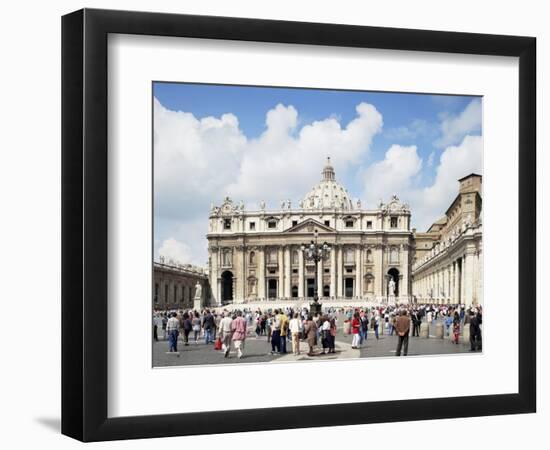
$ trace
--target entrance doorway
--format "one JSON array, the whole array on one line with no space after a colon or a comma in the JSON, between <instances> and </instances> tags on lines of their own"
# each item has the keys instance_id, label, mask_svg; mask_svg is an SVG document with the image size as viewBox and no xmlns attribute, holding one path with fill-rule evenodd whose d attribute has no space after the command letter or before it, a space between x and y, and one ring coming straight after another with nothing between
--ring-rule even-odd
<instances>
[{"instance_id":1,"label":"entrance doorway","mask_svg":"<svg viewBox=\"0 0 550 450\"><path fill-rule=\"evenodd\" d=\"M354 289L354 278L345 278L344 282L345 298L349 298L353 297Z\"/></svg>"},{"instance_id":2,"label":"entrance doorway","mask_svg":"<svg viewBox=\"0 0 550 450\"><path fill-rule=\"evenodd\" d=\"M268 298L273 299L277 298L277 289L278 281L275 279L269 279L268 282Z\"/></svg>"},{"instance_id":3,"label":"entrance doorway","mask_svg":"<svg viewBox=\"0 0 550 450\"><path fill-rule=\"evenodd\" d=\"M221 275L221 294L222 300L221 298L223 304L231 303L233 300L233 275L231 271L224 271Z\"/></svg>"},{"instance_id":4,"label":"entrance doorway","mask_svg":"<svg viewBox=\"0 0 550 450\"><path fill-rule=\"evenodd\" d=\"M314 297L314 293L315 279L313 278L308 278L306 287L307 289L307 297L311 297L312 298Z\"/></svg>"},{"instance_id":5,"label":"entrance doorway","mask_svg":"<svg viewBox=\"0 0 550 450\"><path fill-rule=\"evenodd\" d=\"M330 287L329 285L325 285L324 287L323 285L323 297L329 297L330 295Z\"/></svg>"},{"instance_id":6,"label":"entrance doorway","mask_svg":"<svg viewBox=\"0 0 550 450\"><path fill-rule=\"evenodd\" d=\"M396 268L392 268L387 272L388 276L388 279L387 292L389 296L389 285L390 277L394 279L393 280L395 284L394 293L395 297L399 297L399 276L400 278L399 272Z\"/></svg>"}]
</instances>

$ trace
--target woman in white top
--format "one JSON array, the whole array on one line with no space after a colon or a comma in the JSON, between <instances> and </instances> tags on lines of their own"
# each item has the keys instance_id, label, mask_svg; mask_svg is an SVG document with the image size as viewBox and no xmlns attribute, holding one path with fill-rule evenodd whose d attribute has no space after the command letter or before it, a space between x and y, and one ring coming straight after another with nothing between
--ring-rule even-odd
<instances>
[{"instance_id":1,"label":"woman in white top","mask_svg":"<svg viewBox=\"0 0 550 450\"><path fill-rule=\"evenodd\" d=\"M292 347L294 355L300 355L300 335L302 331L302 323L300 319L298 314L296 313L290 321L289 325L289 329L291 333L292 339Z\"/></svg>"}]
</instances>

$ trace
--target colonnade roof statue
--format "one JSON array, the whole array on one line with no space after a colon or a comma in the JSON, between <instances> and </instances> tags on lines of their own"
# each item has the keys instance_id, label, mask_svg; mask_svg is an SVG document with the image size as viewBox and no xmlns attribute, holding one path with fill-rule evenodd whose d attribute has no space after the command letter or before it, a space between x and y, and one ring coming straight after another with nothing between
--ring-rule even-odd
<instances>
[{"instance_id":1,"label":"colonnade roof statue","mask_svg":"<svg viewBox=\"0 0 550 450\"><path fill-rule=\"evenodd\" d=\"M327 162L322 172L322 179L304 198L300 204L303 209L336 208L346 210L353 210L353 203L346 189L336 181L334 169L330 161L330 157L328 157Z\"/></svg>"}]
</instances>

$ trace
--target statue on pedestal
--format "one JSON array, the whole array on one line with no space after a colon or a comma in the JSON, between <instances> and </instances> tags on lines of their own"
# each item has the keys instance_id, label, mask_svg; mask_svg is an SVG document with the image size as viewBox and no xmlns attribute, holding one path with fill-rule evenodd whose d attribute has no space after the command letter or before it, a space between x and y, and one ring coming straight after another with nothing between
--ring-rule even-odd
<instances>
[{"instance_id":1,"label":"statue on pedestal","mask_svg":"<svg viewBox=\"0 0 550 450\"><path fill-rule=\"evenodd\" d=\"M395 281L393 281L393 277L390 277L390 281L388 284L388 293L390 297L395 297Z\"/></svg>"},{"instance_id":2,"label":"statue on pedestal","mask_svg":"<svg viewBox=\"0 0 550 450\"><path fill-rule=\"evenodd\" d=\"M195 286L194 305L194 309L198 311L200 311L202 307L202 287L199 281L198 280Z\"/></svg>"}]
</instances>

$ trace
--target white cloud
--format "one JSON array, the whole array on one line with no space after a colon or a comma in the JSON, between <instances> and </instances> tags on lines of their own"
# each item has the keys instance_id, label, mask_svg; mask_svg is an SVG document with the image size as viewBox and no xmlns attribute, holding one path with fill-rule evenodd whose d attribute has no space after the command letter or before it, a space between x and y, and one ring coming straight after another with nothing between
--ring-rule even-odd
<instances>
[{"instance_id":1,"label":"white cloud","mask_svg":"<svg viewBox=\"0 0 550 450\"><path fill-rule=\"evenodd\" d=\"M477 99L473 99L459 115L444 116L440 126L441 130L441 137L434 142L434 146L442 148L456 144L462 140L466 135L479 132L481 128L482 114L482 109L481 100Z\"/></svg>"},{"instance_id":2,"label":"white cloud","mask_svg":"<svg viewBox=\"0 0 550 450\"><path fill-rule=\"evenodd\" d=\"M471 136L467 135L459 145L446 148L441 156L439 165L436 170L435 182L430 186L415 192L414 202L410 201L418 218L415 222L419 229L425 229L434 221L443 215L446 210L458 193L458 179L473 173L482 174L483 141L481 136Z\"/></svg>"},{"instance_id":3,"label":"white cloud","mask_svg":"<svg viewBox=\"0 0 550 450\"><path fill-rule=\"evenodd\" d=\"M448 147L442 152L439 163L435 170L435 178L432 184L426 187L419 187L418 180L422 166L422 159L418 156L416 146L404 147L395 144L387 151L383 160L373 164L364 172L365 196L369 202L366 207L374 208L381 197L386 202L391 194L396 193L402 201L409 204L411 208L413 226L420 231L424 231L436 220L443 215L458 193L458 179L474 172L482 175L482 165L483 143L481 136L471 136L467 135L459 145Z\"/></svg>"},{"instance_id":4,"label":"white cloud","mask_svg":"<svg viewBox=\"0 0 550 450\"><path fill-rule=\"evenodd\" d=\"M191 113L168 110L155 99L154 106L154 157L155 231L161 239L166 236L182 240L205 243L206 227L196 227L198 223L204 224L211 203L220 204L227 194L237 201L243 199L249 208L261 200L267 201L269 207L275 208L281 200L289 198L297 203L320 178L320 173L326 156L332 156L335 168L340 177L355 163L369 154L373 137L382 130L382 116L373 105L362 103L356 105L356 117L344 126L334 115L299 128L299 113L293 106L278 104L266 114L266 129L259 138L249 140L240 129L238 119L232 114L198 119ZM207 251L195 244L184 250L177 246L188 260L203 263ZM170 249L177 247L172 243ZM164 247L166 240L158 251Z\"/></svg>"},{"instance_id":5,"label":"white cloud","mask_svg":"<svg viewBox=\"0 0 550 450\"><path fill-rule=\"evenodd\" d=\"M306 125L297 131L298 114L293 106L278 105L268 112L266 122L267 130L257 139L249 142L243 156L239 173L234 182L227 187L229 195L242 199L247 203L264 200L274 208L280 200L289 198L297 202L319 179L323 162L326 156L331 156L337 173L342 176L353 163L369 154L371 142L375 134L381 131L383 123L381 114L370 104L362 103L356 106L357 116L344 127L334 116ZM308 170L312 165L319 170Z\"/></svg>"},{"instance_id":6,"label":"white cloud","mask_svg":"<svg viewBox=\"0 0 550 450\"><path fill-rule=\"evenodd\" d=\"M391 194L397 194L401 197L412 187L414 179L419 173L422 167L422 160L418 155L416 146L408 146L392 145L385 155L384 159L369 166L364 175L365 191L364 195L367 201L367 208L375 208L380 199L386 202Z\"/></svg>"},{"instance_id":7,"label":"white cloud","mask_svg":"<svg viewBox=\"0 0 550 450\"><path fill-rule=\"evenodd\" d=\"M232 114L224 114L220 118L208 117L199 120L189 113L172 111L165 108L155 99L154 106L154 186L156 214L165 217L184 217L193 213L195 209L206 206L232 181L239 169L239 163L248 141L239 128L238 119Z\"/></svg>"},{"instance_id":8,"label":"white cloud","mask_svg":"<svg viewBox=\"0 0 550 450\"><path fill-rule=\"evenodd\" d=\"M159 256L164 257L167 262L172 260L177 263L185 264L190 262L192 258L191 252L189 246L185 243L178 241L173 238L168 238L162 242L162 244L158 251Z\"/></svg>"}]
</instances>

